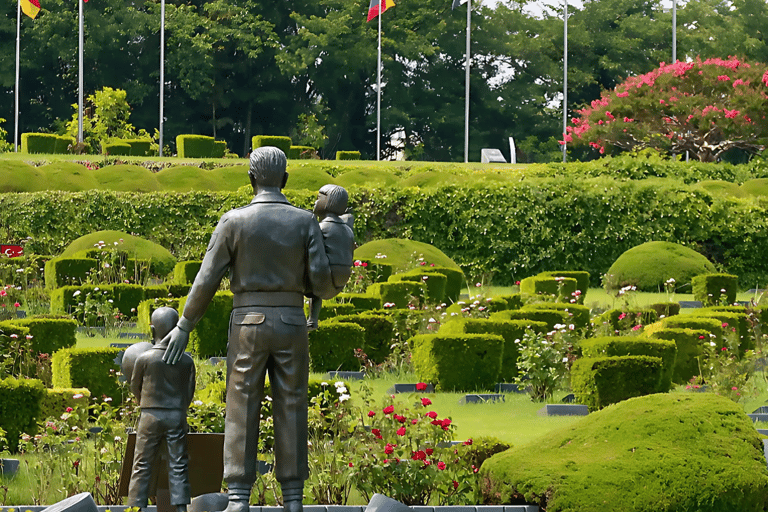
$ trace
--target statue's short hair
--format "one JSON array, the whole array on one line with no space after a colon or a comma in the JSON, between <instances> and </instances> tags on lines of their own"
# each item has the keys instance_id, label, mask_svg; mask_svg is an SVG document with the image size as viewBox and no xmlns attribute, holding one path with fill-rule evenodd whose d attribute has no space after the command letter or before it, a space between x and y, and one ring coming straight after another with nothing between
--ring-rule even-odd
<instances>
[{"instance_id":1,"label":"statue's short hair","mask_svg":"<svg viewBox=\"0 0 768 512\"><path fill-rule=\"evenodd\" d=\"M318 191L326 195L327 199L326 206L327 211L334 214L341 215L346 212L348 203L348 194L345 188L337 185L329 184L324 186Z\"/></svg>"},{"instance_id":2,"label":"statue's short hair","mask_svg":"<svg viewBox=\"0 0 768 512\"><path fill-rule=\"evenodd\" d=\"M154 328L154 335L156 342L162 339L177 325L179 318L178 312L174 308L168 307L162 307L155 310L154 311L151 316L151 324Z\"/></svg>"},{"instance_id":3,"label":"statue's short hair","mask_svg":"<svg viewBox=\"0 0 768 512\"><path fill-rule=\"evenodd\" d=\"M283 151L276 147L270 146L263 146L252 151L250 157L249 175L253 178L258 185L272 187L282 187L284 176L286 172L287 160Z\"/></svg>"}]
</instances>

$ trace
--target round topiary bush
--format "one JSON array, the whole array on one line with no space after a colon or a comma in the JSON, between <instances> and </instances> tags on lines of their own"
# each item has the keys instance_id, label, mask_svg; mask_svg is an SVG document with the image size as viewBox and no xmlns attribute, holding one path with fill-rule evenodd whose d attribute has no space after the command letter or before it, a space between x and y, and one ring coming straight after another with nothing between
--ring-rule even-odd
<instances>
[{"instance_id":1,"label":"round topiary bush","mask_svg":"<svg viewBox=\"0 0 768 512\"><path fill-rule=\"evenodd\" d=\"M636 286L639 291L657 292L664 289L664 283L674 278L677 291L690 293L690 285L692 277L702 274L715 272L715 267L708 261L706 257L687 247L669 242L652 241L642 244L626 251L612 265L605 276L604 285L609 292L625 286Z\"/></svg>"},{"instance_id":2,"label":"round topiary bush","mask_svg":"<svg viewBox=\"0 0 768 512\"><path fill-rule=\"evenodd\" d=\"M407 239L383 239L369 242L357 248L354 253L355 259L377 261L392 265L394 273L407 271L422 266L428 267L432 265L452 268L460 270L459 266L449 257L432 245Z\"/></svg>"},{"instance_id":3,"label":"round topiary bush","mask_svg":"<svg viewBox=\"0 0 768 512\"><path fill-rule=\"evenodd\" d=\"M483 464L481 471L484 502L496 504L518 504L522 502L537 504L549 512L592 511L606 510L627 512L652 511L656 512L764 510L768 503L768 474L760 436L740 405L712 393L675 393L650 395L626 400L594 413L563 429L554 431L535 441L493 456Z\"/></svg>"},{"instance_id":4,"label":"round topiary bush","mask_svg":"<svg viewBox=\"0 0 768 512\"><path fill-rule=\"evenodd\" d=\"M95 232L81 237L73 241L62 253L60 257L85 257L89 251L96 249L100 241L104 243L105 249L114 248L118 251L126 254L128 258L151 261L150 265L153 273L157 275L164 276L172 272L176 263L175 257L165 248L153 242L123 232L106 230Z\"/></svg>"}]
</instances>

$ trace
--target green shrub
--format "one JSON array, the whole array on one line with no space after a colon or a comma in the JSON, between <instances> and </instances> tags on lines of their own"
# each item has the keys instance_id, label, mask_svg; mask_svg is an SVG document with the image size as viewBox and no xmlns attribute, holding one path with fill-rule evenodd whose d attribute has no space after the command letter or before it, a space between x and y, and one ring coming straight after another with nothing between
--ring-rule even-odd
<instances>
[{"instance_id":1,"label":"green shrub","mask_svg":"<svg viewBox=\"0 0 768 512\"><path fill-rule=\"evenodd\" d=\"M84 402L87 404L90 400L91 391L86 388L48 388L42 396L40 419L54 418L58 420L68 407L75 408ZM73 398L78 395L82 395L77 398Z\"/></svg>"},{"instance_id":2,"label":"green shrub","mask_svg":"<svg viewBox=\"0 0 768 512\"><path fill-rule=\"evenodd\" d=\"M504 320L462 318L444 324L439 331L440 335L477 334L496 334L502 336L504 341L501 368L499 378L500 382L513 382L519 373L518 367L519 347L515 340L521 340L527 329L533 329L539 332L546 331L547 324L543 322L534 322L527 320Z\"/></svg>"},{"instance_id":3,"label":"green shrub","mask_svg":"<svg viewBox=\"0 0 768 512\"><path fill-rule=\"evenodd\" d=\"M202 263L202 260L197 260L195 261L181 261L176 264L173 271L173 283L192 285Z\"/></svg>"},{"instance_id":4,"label":"green shrub","mask_svg":"<svg viewBox=\"0 0 768 512\"><path fill-rule=\"evenodd\" d=\"M77 258L59 257L48 261L45 265L45 280L46 288L51 289L61 287L67 285L78 285L87 281L91 273L95 271L99 261L92 258Z\"/></svg>"},{"instance_id":5,"label":"green shrub","mask_svg":"<svg viewBox=\"0 0 768 512\"><path fill-rule=\"evenodd\" d=\"M211 156L213 158L224 158L227 150L227 145L225 141L218 141L214 140L213 145Z\"/></svg>"},{"instance_id":6,"label":"green shrub","mask_svg":"<svg viewBox=\"0 0 768 512\"><path fill-rule=\"evenodd\" d=\"M233 294L227 290L215 294L208 306L204 315L189 335L188 349L199 357L204 359L226 355L230 317L233 307ZM181 317L188 297L184 297L179 300L178 310Z\"/></svg>"},{"instance_id":7,"label":"green shrub","mask_svg":"<svg viewBox=\"0 0 768 512\"><path fill-rule=\"evenodd\" d=\"M55 142L54 149L54 153L59 154L66 154L70 152L69 147L75 143L75 139L71 137L64 135L58 135Z\"/></svg>"},{"instance_id":8,"label":"green shrub","mask_svg":"<svg viewBox=\"0 0 768 512\"><path fill-rule=\"evenodd\" d=\"M21 433L33 433L37 431L37 420L41 419L40 408L45 391L44 387L40 381L35 379L25 379L19 380L12 378L0 379L0 428L5 429L8 448L11 452L16 452Z\"/></svg>"},{"instance_id":9,"label":"green shrub","mask_svg":"<svg viewBox=\"0 0 768 512\"><path fill-rule=\"evenodd\" d=\"M150 139L122 139L122 142L129 144L131 148L130 153L131 156L151 156L152 154L151 146L152 142Z\"/></svg>"},{"instance_id":10,"label":"green shrub","mask_svg":"<svg viewBox=\"0 0 768 512\"><path fill-rule=\"evenodd\" d=\"M504 346L504 337L494 334L470 334L444 335L439 333L418 335L411 338L412 352L412 360L416 374L421 381L434 384L436 389L447 391L471 391L492 389L499 380Z\"/></svg>"},{"instance_id":11,"label":"green shrub","mask_svg":"<svg viewBox=\"0 0 768 512\"><path fill-rule=\"evenodd\" d=\"M364 345L361 347L368 357L369 360L375 363L382 363L390 354L395 322L386 315L366 313L351 315L340 315L335 317L330 321L334 322L351 323L359 325L365 329Z\"/></svg>"},{"instance_id":12,"label":"green shrub","mask_svg":"<svg viewBox=\"0 0 768 512\"><path fill-rule=\"evenodd\" d=\"M481 436L466 441L457 447L458 452L457 454L463 465L468 468L473 467L480 468L485 460L498 453L504 452L513 446L495 437L489 436Z\"/></svg>"},{"instance_id":13,"label":"green shrub","mask_svg":"<svg viewBox=\"0 0 768 512\"><path fill-rule=\"evenodd\" d=\"M102 154L106 155L115 156L131 156L131 145L122 141L118 141L104 142L104 140L101 144L101 148Z\"/></svg>"},{"instance_id":14,"label":"green shrub","mask_svg":"<svg viewBox=\"0 0 768 512\"><path fill-rule=\"evenodd\" d=\"M539 275L526 278L520 281L520 289L521 293L532 296L546 295L555 297L558 302L568 302L573 298L577 288L577 280L573 278L561 277L552 277Z\"/></svg>"},{"instance_id":15,"label":"green shrub","mask_svg":"<svg viewBox=\"0 0 768 512\"><path fill-rule=\"evenodd\" d=\"M336 298L339 302L352 304L355 310L365 311L370 310L381 309L383 304L381 298L370 295L366 293L340 293Z\"/></svg>"},{"instance_id":16,"label":"green shrub","mask_svg":"<svg viewBox=\"0 0 768 512\"><path fill-rule=\"evenodd\" d=\"M29 318L13 320L8 322L29 329L29 334L33 337L31 341L32 350L40 355L44 353L50 355L60 349L73 347L76 343L76 337L77 321L66 318L47 318L29 317Z\"/></svg>"},{"instance_id":17,"label":"green shrub","mask_svg":"<svg viewBox=\"0 0 768 512\"><path fill-rule=\"evenodd\" d=\"M42 133L23 133L21 137L21 152L29 154L63 154L67 153L67 146L72 142L71 138L54 134Z\"/></svg>"},{"instance_id":18,"label":"green shrub","mask_svg":"<svg viewBox=\"0 0 768 512\"><path fill-rule=\"evenodd\" d=\"M110 397L118 403L123 402L122 389L118 382L117 375L120 369L115 360L121 349L115 348L69 348L60 350L54 353L52 358L53 386L63 388L75 388L84 387L89 389L93 397Z\"/></svg>"},{"instance_id":19,"label":"green shrub","mask_svg":"<svg viewBox=\"0 0 768 512\"><path fill-rule=\"evenodd\" d=\"M696 275L715 272L715 268L706 257L689 248L682 245L670 242L653 241L641 244L628 250L621 255L610 268L604 280L604 285L607 291L613 291L626 286L636 286L639 291L656 292L664 289L664 284L671 278L675 279L677 289L687 286Z\"/></svg>"},{"instance_id":20,"label":"green shrub","mask_svg":"<svg viewBox=\"0 0 768 512\"><path fill-rule=\"evenodd\" d=\"M622 309L612 309L599 316L596 320L596 325L601 325L607 323L614 332L624 330L637 325L648 325L657 321L658 316L655 310L650 308L624 308Z\"/></svg>"},{"instance_id":21,"label":"green shrub","mask_svg":"<svg viewBox=\"0 0 768 512\"><path fill-rule=\"evenodd\" d=\"M687 511L708 512L763 510L768 502L768 479L761 438L740 405L712 393L671 393L634 398L596 412L562 429L488 459L480 470L484 502L502 504L526 502L540 505L549 511L569 512L610 510L628 512L676 512Z\"/></svg>"},{"instance_id":22,"label":"green shrub","mask_svg":"<svg viewBox=\"0 0 768 512\"><path fill-rule=\"evenodd\" d=\"M214 150L214 137L198 135L181 134L176 136L177 153L179 158L211 158Z\"/></svg>"},{"instance_id":23,"label":"green shrub","mask_svg":"<svg viewBox=\"0 0 768 512\"><path fill-rule=\"evenodd\" d=\"M137 326L141 333L151 334L151 316L155 309L162 307L171 307L179 311L180 316L182 312L179 309L179 304L180 300L177 298L153 298L142 301L137 308Z\"/></svg>"},{"instance_id":24,"label":"green shrub","mask_svg":"<svg viewBox=\"0 0 768 512\"><path fill-rule=\"evenodd\" d=\"M358 260L367 265L366 270L366 275L374 282L387 282L389 278L393 273L393 267L391 264L383 263L380 261L373 261L366 259L360 259Z\"/></svg>"},{"instance_id":25,"label":"green shrub","mask_svg":"<svg viewBox=\"0 0 768 512\"><path fill-rule=\"evenodd\" d=\"M542 303L534 303L523 306L519 311L524 312L534 310L549 310L560 311L568 314L569 319L565 324L573 324L576 329L587 329L590 325L590 308L577 304L552 303L544 302Z\"/></svg>"},{"instance_id":26,"label":"green shrub","mask_svg":"<svg viewBox=\"0 0 768 512\"><path fill-rule=\"evenodd\" d=\"M432 263L437 267L446 267L460 270L460 268L454 261L438 248L429 244L409 239L397 238L385 238L368 242L355 249L354 258L371 263L391 265L393 272L403 272L422 266L429 267ZM426 265L421 265L422 260Z\"/></svg>"},{"instance_id":27,"label":"green shrub","mask_svg":"<svg viewBox=\"0 0 768 512\"><path fill-rule=\"evenodd\" d=\"M290 137L284 136L278 136L258 135L252 137L252 148L255 149L266 146L273 146L282 150L287 156L290 151L292 141Z\"/></svg>"},{"instance_id":28,"label":"green shrub","mask_svg":"<svg viewBox=\"0 0 768 512\"><path fill-rule=\"evenodd\" d=\"M702 360L699 359L703 354L704 345L710 342L709 332L705 330L693 329L663 328L652 333L650 336L655 339L660 339L672 341L676 344L677 350L677 354L672 379L674 383L681 384L688 382L691 378L701 373L700 365Z\"/></svg>"},{"instance_id":29,"label":"green shrub","mask_svg":"<svg viewBox=\"0 0 768 512\"><path fill-rule=\"evenodd\" d=\"M369 294L380 297L384 304L393 303L397 309L404 309L412 305L417 307L424 302L427 294L427 286L422 282L401 281L397 282L375 283L368 287L367 292Z\"/></svg>"},{"instance_id":30,"label":"green shrub","mask_svg":"<svg viewBox=\"0 0 768 512\"><path fill-rule=\"evenodd\" d=\"M360 368L360 364L355 356L355 350L365 346L365 329L357 324L337 322L320 323L317 329L309 333L309 345L310 367L313 372L342 371L355 371Z\"/></svg>"},{"instance_id":31,"label":"green shrub","mask_svg":"<svg viewBox=\"0 0 768 512\"><path fill-rule=\"evenodd\" d=\"M513 294L509 295L501 295L492 297L490 301L487 301L487 305L490 312L493 312L505 310L513 310L522 308L524 303L523 302L521 294Z\"/></svg>"},{"instance_id":32,"label":"green shrub","mask_svg":"<svg viewBox=\"0 0 768 512\"><path fill-rule=\"evenodd\" d=\"M447 277L443 274L433 273L427 274L420 272L418 268L405 273L392 275L388 281L392 283L406 281L426 284L426 300L431 303L435 304L439 304L443 302L445 298L446 292Z\"/></svg>"},{"instance_id":33,"label":"green shrub","mask_svg":"<svg viewBox=\"0 0 768 512\"><path fill-rule=\"evenodd\" d=\"M144 289L141 285L125 284L115 284L102 287L111 292L113 300L113 306L123 315L130 318L136 316L136 311L141 301L144 301Z\"/></svg>"},{"instance_id":34,"label":"green shrub","mask_svg":"<svg viewBox=\"0 0 768 512\"><path fill-rule=\"evenodd\" d=\"M452 267L424 265L410 271L415 272L417 271L423 275L438 274L445 275L447 279L445 290L444 300L449 303L454 303L458 301L461 293L466 284L464 274L461 269Z\"/></svg>"},{"instance_id":35,"label":"green shrub","mask_svg":"<svg viewBox=\"0 0 768 512\"><path fill-rule=\"evenodd\" d=\"M708 273L696 276L692 279L692 284L694 299L702 302L703 306L727 305L722 303L725 302L730 306L735 302L738 285L738 276L729 274Z\"/></svg>"},{"instance_id":36,"label":"green shrub","mask_svg":"<svg viewBox=\"0 0 768 512\"><path fill-rule=\"evenodd\" d=\"M662 359L658 357L640 356L613 356L611 357L582 358L575 361L571 369L571 388L578 402L587 406L592 410L597 410L630 398L658 392L664 371Z\"/></svg>"},{"instance_id":37,"label":"green shrub","mask_svg":"<svg viewBox=\"0 0 768 512\"><path fill-rule=\"evenodd\" d=\"M585 271L546 271L538 274L539 276L546 277L564 277L576 279L577 283L577 289L580 293L578 299L579 303L583 303L586 294L589 288L591 275Z\"/></svg>"},{"instance_id":38,"label":"green shrub","mask_svg":"<svg viewBox=\"0 0 768 512\"><path fill-rule=\"evenodd\" d=\"M703 330L715 337L710 340L717 342L721 347L723 336L722 322L713 318L700 317L694 314L680 315L662 319L662 327L665 329L684 329Z\"/></svg>"},{"instance_id":39,"label":"green shrub","mask_svg":"<svg viewBox=\"0 0 768 512\"><path fill-rule=\"evenodd\" d=\"M540 310L534 309L524 310L508 310L496 312L491 314L490 318L494 320L526 320L530 322L543 322L546 326L546 332L554 330L554 325L559 324L569 325L571 316L567 312L554 310ZM543 332L537 331L534 327L534 332Z\"/></svg>"},{"instance_id":40,"label":"green shrub","mask_svg":"<svg viewBox=\"0 0 768 512\"><path fill-rule=\"evenodd\" d=\"M361 153L358 151L336 151L336 160L361 160Z\"/></svg>"},{"instance_id":41,"label":"green shrub","mask_svg":"<svg viewBox=\"0 0 768 512\"><path fill-rule=\"evenodd\" d=\"M662 360L662 373L655 392L665 392L670 390L675 367L677 352L676 344L672 341L661 339L652 339L634 336L627 336L623 337L601 337L583 340L580 345L584 358L597 358L607 356L642 356L657 357Z\"/></svg>"},{"instance_id":42,"label":"green shrub","mask_svg":"<svg viewBox=\"0 0 768 512\"><path fill-rule=\"evenodd\" d=\"M321 321L328 320L340 315L350 315L358 311L353 303L342 303L331 301L323 301L323 305L319 315L319 320ZM305 315L309 317L309 305L305 303Z\"/></svg>"},{"instance_id":43,"label":"green shrub","mask_svg":"<svg viewBox=\"0 0 768 512\"><path fill-rule=\"evenodd\" d=\"M317 154L314 148L307 146L291 146L287 155L287 159L309 159L313 158Z\"/></svg>"},{"instance_id":44,"label":"green shrub","mask_svg":"<svg viewBox=\"0 0 768 512\"><path fill-rule=\"evenodd\" d=\"M746 350L750 350L755 348L754 340L751 335L751 330L748 322L748 318L745 311L739 313L735 312L720 311L704 308L696 311L696 316L703 318L714 318L721 322L724 335L730 331L736 334L739 341L739 348L742 353Z\"/></svg>"},{"instance_id":45,"label":"green shrub","mask_svg":"<svg viewBox=\"0 0 768 512\"><path fill-rule=\"evenodd\" d=\"M647 308L654 310L656 313L658 318L664 318L680 314L680 304L676 302L664 302L662 303L658 303L650 304Z\"/></svg>"}]
</instances>

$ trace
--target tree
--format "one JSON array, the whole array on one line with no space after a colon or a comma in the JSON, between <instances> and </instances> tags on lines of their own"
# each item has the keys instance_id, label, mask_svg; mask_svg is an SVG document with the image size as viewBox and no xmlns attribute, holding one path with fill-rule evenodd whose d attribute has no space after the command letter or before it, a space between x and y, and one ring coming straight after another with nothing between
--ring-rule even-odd
<instances>
[{"instance_id":1,"label":"tree","mask_svg":"<svg viewBox=\"0 0 768 512\"><path fill-rule=\"evenodd\" d=\"M652 72L630 78L611 91L604 91L599 99L592 101L591 105L579 111L580 116L572 120L573 126L568 126L565 141L569 143L588 144L603 154L614 148L621 150L652 148L676 154L688 153L700 161L718 161L728 150L739 149L753 154L763 150L768 139L768 122L765 115L768 110L768 72L764 64L750 64L732 56L725 60L717 58L664 64Z\"/></svg>"}]
</instances>

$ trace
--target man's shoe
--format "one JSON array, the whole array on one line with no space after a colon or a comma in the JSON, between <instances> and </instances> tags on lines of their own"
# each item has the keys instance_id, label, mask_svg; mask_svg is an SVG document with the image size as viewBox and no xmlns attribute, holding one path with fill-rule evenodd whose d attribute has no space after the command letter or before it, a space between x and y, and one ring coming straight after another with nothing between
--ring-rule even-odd
<instances>
[{"instance_id":1,"label":"man's shoe","mask_svg":"<svg viewBox=\"0 0 768 512\"><path fill-rule=\"evenodd\" d=\"M284 512L303 512L303 506L301 500L289 500L284 502L284 507L283 505Z\"/></svg>"}]
</instances>

